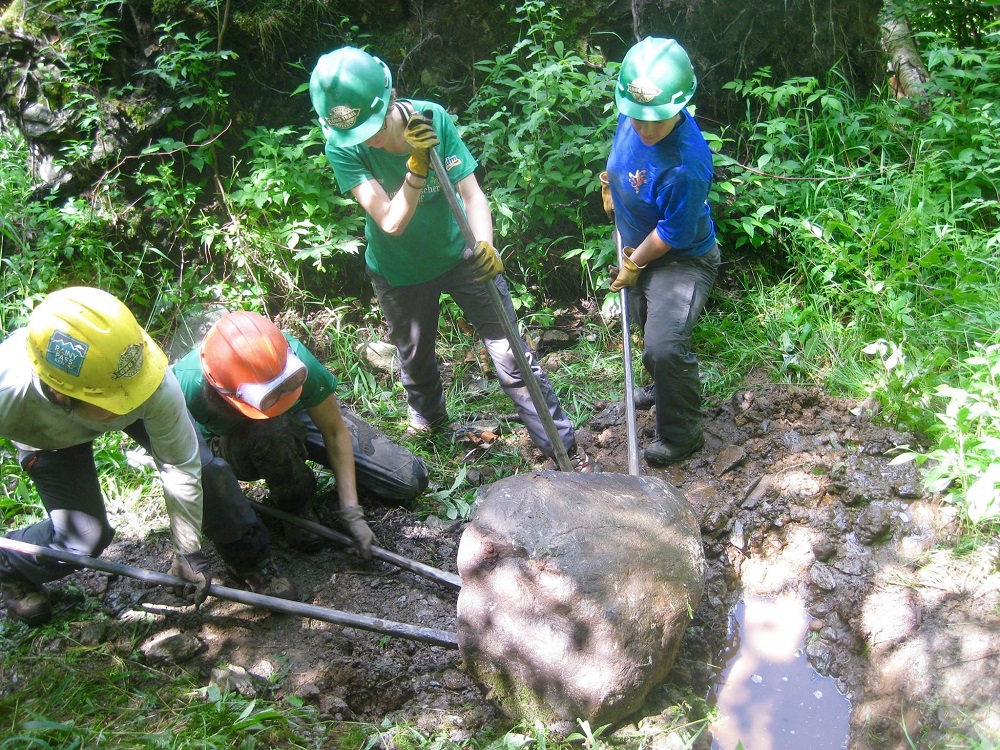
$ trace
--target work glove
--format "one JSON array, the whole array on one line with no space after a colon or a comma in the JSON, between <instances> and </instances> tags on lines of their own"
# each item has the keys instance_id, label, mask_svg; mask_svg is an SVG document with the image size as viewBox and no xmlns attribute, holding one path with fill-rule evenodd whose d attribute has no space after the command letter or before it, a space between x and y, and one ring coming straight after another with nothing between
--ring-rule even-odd
<instances>
[{"instance_id":1,"label":"work glove","mask_svg":"<svg viewBox=\"0 0 1000 750\"><path fill-rule=\"evenodd\" d=\"M205 601L211 581L211 574L209 570L209 562L202 551L185 554L176 553L170 569L170 574L189 582L184 585L173 588L173 594L185 598L193 598L194 604L199 605Z\"/></svg>"},{"instance_id":2,"label":"work glove","mask_svg":"<svg viewBox=\"0 0 1000 750\"><path fill-rule=\"evenodd\" d=\"M364 559L371 559L372 555L371 548L373 543L377 541L374 534L366 523L363 510L360 506L355 505L341 508L339 512L339 518L347 527L350 534L354 541L357 552Z\"/></svg>"},{"instance_id":3,"label":"work glove","mask_svg":"<svg viewBox=\"0 0 1000 750\"><path fill-rule=\"evenodd\" d=\"M622 266L613 282L611 284L609 289L613 292L618 292L627 287L631 287L635 285L641 272L646 266L639 266L632 261L630 256L634 252L634 248L626 247L623 251Z\"/></svg>"},{"instance_id":4,"label":"work glove","mask_svg":"<svg viewBox=\"0 0 1000 750\"><path fill-rule=\"evenodd\" d=\"M608 218L613 218L614 212L614 207L609 184L607 172L605 171L600 174L600 185L602 201L604 210Z\"/></svg>"},{"instance_id":5,"label":"work glove","mask_svg":"<svg viewBox=\"0 0 1000 750\"><path fill-rule=\"evenodd\" d=\"M468 256L474 279L478 284L485 284L504 271L502 260L493 246L486 241L478 241Z\"/></svg>"},{"instance_id":6,"label":"work glove","mask_svg":"<svg viewBox=\"0 0 1000 750\"><path fill-rule=\"evenodd\" d=\"M424 178L428 176L430 165L429 151L440 142L435 132L430 118L420 113L414 113L408 118L404 134L404 138L410 149L410 154L407 164L407 169L416 176Z\"/></svg>"}]
</instances>

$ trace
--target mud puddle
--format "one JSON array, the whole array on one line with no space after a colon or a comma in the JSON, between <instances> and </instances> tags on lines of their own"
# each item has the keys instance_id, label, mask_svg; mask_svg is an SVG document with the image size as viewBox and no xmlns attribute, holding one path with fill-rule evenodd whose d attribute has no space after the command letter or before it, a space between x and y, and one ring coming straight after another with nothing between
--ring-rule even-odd
<instances>
[{"instance_id":1,"label":"mud puddle","mask_svg":"<svg viewBox=\"0 0 1000 750\"><path fill-rule=\"evenodd\" d=\"M805 641L809 632L810 618L801 599L795 596L764 597L747 595L739 601L731 615L729 639L720 661L724 661L718 683L712 686L712 700L720 716L711 728L713 736L712 750L735 750L741 741L747 750L840 750L848 745L850 702L840 693L833 678L821 675L811 666L805 653Z\"/></svg>"}]
</instances>

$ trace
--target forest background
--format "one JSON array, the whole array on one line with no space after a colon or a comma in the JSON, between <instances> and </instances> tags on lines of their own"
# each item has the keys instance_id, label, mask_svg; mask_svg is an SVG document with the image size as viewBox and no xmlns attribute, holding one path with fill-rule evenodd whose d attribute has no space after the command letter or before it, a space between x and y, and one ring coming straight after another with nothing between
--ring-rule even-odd
<instances>
[{"instance_id":1,"label":"forest background","mask_svg":"<svg viewBox=\"0 0 1000 750\"><path fill-rule=\"evenodd\" d=\"M866 398L882 419L921 438L895 459L920 463L928 490L954 506L965 522L964 545L995 535L1000 514L1000 287L998 283L1000 146L1000 16L997 1L708 2L693 0L470 2L222 2L21 1L6 3L0 21L0 331L8 335L48 291L72 284L94 284L121 296L160 342L170 342L186 317L210 304L255 309L322 330L323 354L344 384L342 397L398 435L406 418L358 352L356 342L378 340L382 323L362 268L362 211L335 189L305 85L317 56L344 43L367 47L390 64L399 93L446 103L477 157L521 324L533 329L575 328L589 354L555 381L574 419L591 398L621 398L621 387L590 373L612 371L620 352L607 273L614 251L596 187L615 125L613 90L618 61L636 39L649 34L677 37L691 54L700 81L693 109L717 156L713 203L724 260L723 271L695 335L708 397L726 398L753 372L775 381L817 384L830 394ZM21 524L41 510L5 446L0 511L5 524ZM446 481L450 491L430 494L426 510L454 517L467 513L474 488ZM911 53L892 47L891 31L904 23Z\"/></svg>"}]
</instances>

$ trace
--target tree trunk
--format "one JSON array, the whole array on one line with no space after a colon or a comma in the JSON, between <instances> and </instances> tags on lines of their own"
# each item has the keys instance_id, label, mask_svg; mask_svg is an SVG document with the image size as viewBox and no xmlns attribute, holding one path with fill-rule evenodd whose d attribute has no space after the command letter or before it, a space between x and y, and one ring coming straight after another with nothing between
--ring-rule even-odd
<instances>
[{"instance_id":1,"label":"tree trunk","mask_svg":"<svg viewBox=\"0 0 1000 750\"><path fill-rule=\"evenodd\" d=\"M882 44L888 56L893 92L899 98L921 98L925 93L925 88L930 76L915 45L909 23L906 17L897 13L891 4L888 8L892 15L882 26Z\"/></svg>"}]
</instances>

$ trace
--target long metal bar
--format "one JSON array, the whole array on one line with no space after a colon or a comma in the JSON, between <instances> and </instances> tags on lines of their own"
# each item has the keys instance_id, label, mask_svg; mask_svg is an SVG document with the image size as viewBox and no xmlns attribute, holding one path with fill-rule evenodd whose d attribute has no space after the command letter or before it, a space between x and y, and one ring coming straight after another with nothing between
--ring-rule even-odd
<instances>
[{"instance_id":1,"label":"long metal bar","mask_svg":"<svg viewBox=\"0 0 1000 750\"><path fill-rule=\"evenodd\" d=\"M415 626L383 619L370 617L225 587L212 583L207 591L214 597L262 608L285 614L291 614L331 623L395 636L453 649L458 649L457 633ZM187 582L174 576L18 541L0 536L0 548L20 553L54 559L76 566L129 577L146 582L164 586L184 586Z\"/></svg>"},{"instance_id":2,"label":"long metal bar","mask_svg":"<svg viewBox=\"0 0 1000 750\"><path fill-rule=\"evenodd\" d=\"M628 462L629 474L635 476L640 474L638 454L638 443L636 413L634 394L633 367L628 298L628 288L623 288L620 292L621 324L623 335L623 354L627 432ZM616 226L612 229L617 252L618 268L622 267L624 254L621 237Z\"/></svg>"},{"instance_id":3,"label":"long metal bar","mask_svg":"<svg viewBox=\"0 0 1000 750\"><path fill-rule=\"evenodd\" d=\"M372 545L372 556L401 568L435 581L455 590L461 590L462 580L459 576L402 556L374 545ZM320 536L347 546L354 546L354 541L350 536L313 521L249 500L250 503L258 512L298 526Z\"/></svg>"},{"instance_id":4,"label":"long metal bar","mask_svg":"<svg viewBox=\"0 0 1000 750\"><path fill-rule=\"evenodd\" d=\"M506 337L515 357L521 374L554 452L556 462L560 470L569 472L573 470L566 448L563 444L534 373L529 366L521 344L521 338L514 325L508 318L499 292L492 281L484 285L488 292L495 311L503 326ZM450 208L467 244L466 253L471 252L477 241L463 208L460 204L453 184L448 175L440 155L435 147L429 150L430 159Z\"/></svg>"}]
</instances>

